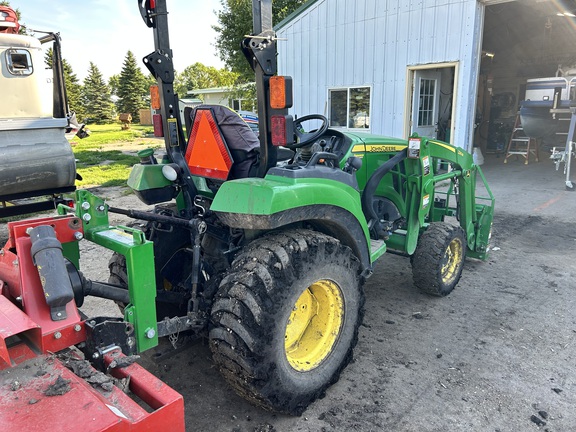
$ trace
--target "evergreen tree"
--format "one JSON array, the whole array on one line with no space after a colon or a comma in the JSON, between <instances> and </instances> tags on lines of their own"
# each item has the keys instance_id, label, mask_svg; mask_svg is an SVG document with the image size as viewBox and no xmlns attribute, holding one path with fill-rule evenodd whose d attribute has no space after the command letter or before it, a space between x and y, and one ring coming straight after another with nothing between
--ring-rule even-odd
<instances>
[{"instance_id":1,"label":"evergreen tree","mask_svg":"<svg viewBox=\"0 0 576 432\"><path fill-rule=\"evenodd\" d=\"M132 117L132 122L139 122L139 110L146 107L146 98L149 92L148 85L148 81L140 69L132 52L128 51L124 60L123 67L118 80L117 91L118 100L116 104L119 113L130 113Z\"/></svg>"},{"instance_id":2,"label":"evergreen tree","mask_svg":"<svg viewBox=\"0 0 576 432\"><path fill-rule=\"evenodd\" d=\"M113 112L114 106L111 100L110 90L97 66L92 62L90 62L89 70L82 89L82 103L89 121L97 124L101 124L113 121Z\"/></svg>"},{"instance_id":3,"label":"evergreen tree","mask_svg":"<svg viewBox=\"0 0 576 432\"><path fill-rule=\"evenodd\" d=\"M69 110L76 113L77 120L81 122L85 116L84 107L82 106L81 97L82 86L79 81L71 66L66 59L62 58L62 64L64 77L69 106ZM45 58L45 62L48 68L52 69L53 61L53 52L52 48L49 48L46 53Z\"/></svg>"}]
</instances>

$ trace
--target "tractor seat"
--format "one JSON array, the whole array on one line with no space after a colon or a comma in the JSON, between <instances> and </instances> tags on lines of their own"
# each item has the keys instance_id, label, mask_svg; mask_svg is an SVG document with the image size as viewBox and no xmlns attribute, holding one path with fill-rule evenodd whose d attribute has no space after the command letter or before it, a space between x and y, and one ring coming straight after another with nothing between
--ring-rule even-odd
<instances>
[{"instance_id":1,"label":"tractor seat","mask_svg":"<svg viewBox=\"0 0 576 432\"><path fill-rule=\"evenodd\" d=\"M256 176L258 168L260 142L255 133L237 113L228 107L220 105L201 105L193 109L187 107L184 111L186 128L189 135L185 154L185 158L192 174L210 179L222 181Z\"/></svg>"}]
</instances>

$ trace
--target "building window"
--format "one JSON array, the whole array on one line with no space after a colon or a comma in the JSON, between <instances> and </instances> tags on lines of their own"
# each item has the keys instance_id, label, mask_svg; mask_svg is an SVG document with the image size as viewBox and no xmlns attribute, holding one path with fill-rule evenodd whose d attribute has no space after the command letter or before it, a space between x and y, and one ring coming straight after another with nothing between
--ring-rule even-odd
<instances>
[{"instance_id":1,"label":"building window","mask_svg":"<svg viewBox=\"0 0 576 432\"><path fill-rule=\"evenodd\" d=\"M229 99L229 107L236 111L250 111L255 112L256 110L257 104L255 100L249 99Z\"/></svg>"},{"instance_id":2,"label":"building window","mask_svg":"<svg viewBox=\"0 0 576 432\"><path fill-rule=\"evenodd\" d=\"M422 78L420 81L420 103L418 113L418 126L432 126L434 123L434 115L435 81L434 79L426 79Z\"/></svg>"},{"instance_id":3,"label":"building window","mask_svg":"<svg viewBox=\"0 0 576 432\"><path fill-rule=\"evenodd\" d=\"M329 89L329 122L331 127L341 127L355 129L366 129L370 127L370 100L371 92L369 87L351 87L347 88Z\"/></svg>"}]
</instances>

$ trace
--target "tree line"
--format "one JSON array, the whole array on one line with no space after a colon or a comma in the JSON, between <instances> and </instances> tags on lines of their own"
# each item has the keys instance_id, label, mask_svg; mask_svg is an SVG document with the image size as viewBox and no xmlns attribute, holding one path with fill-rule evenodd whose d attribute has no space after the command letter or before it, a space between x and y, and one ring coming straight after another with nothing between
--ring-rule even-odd
<instances>
[{"instance_id":1,"label":"tree line","mask_svg":"<svg viewBox=\"0 0 576 432\"><path fill-rule=\"evenodd\" d=\"M83 122L101 124L111 122L121 113L130 113L134 122L139 122L139 110L149 108L149 86L156 84L156 80L150 75L145 75L141 70L133 53L129 50L124 58L121 73L111 76L107 82L95 62L90 62L87 76L81 84L67 59L63 59L63 69L70 110L76 113L77 119ZM233 87L236 81L237 74L227 70L206 66L200 63L196 63L176 74L175 83L175 91L180 95L185 96L187 92L196 89L212 87ZM51 52L47 52L46 64L51 68Z\"/></svg>"},{"instance_id":2,"label":"tree line","mask_svg":"<svg viewBox=\"0 0 576 432\"><path fill-rule=\"evenodd\" d=\"M67 59L63 58L63 69L70 110L75 112L79 121L99 124L113 121L119 113L130 113L134 122L139 122L139 109L149 107L149 87L157 82L153 77L142 72L133 53L129 50L124 59L121 72L111 77L106 81L98 67L93 61L89 63L88 75L81 83ZM196 89L216 87L224 87L232 89L232 96L236 98L251 99L255 98L253 86L246 85L254 80L253 73L240 48L240 41L247 35L252 33L252 0L221 0L222 10L215 12L218 24L212 27L217 32L216 45L220 59L225 63L226 68L219 69L197 62L187 67L180 73L175 74L174 90L182 97ZM278 23L304 3L307 0L273 0L273 22ZM50 51L45 60L49 67L53 64ZM27 33L26 25L21 22L21 33ZM2 0L0 5L10 6L10 1ZM20 21L20 11L16 10Z\"/></svg>"}]
</instances>

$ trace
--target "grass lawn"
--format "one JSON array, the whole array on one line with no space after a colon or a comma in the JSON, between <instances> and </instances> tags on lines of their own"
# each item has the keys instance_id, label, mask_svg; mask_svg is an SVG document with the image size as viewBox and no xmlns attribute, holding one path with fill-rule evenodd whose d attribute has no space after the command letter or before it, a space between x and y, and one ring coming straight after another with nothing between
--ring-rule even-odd
<instances>
[{"instance_id":1,"label":"grass lawn","mask_svg":"<svg viewBox=\"0 0 576 432\"><path fill-rule=\"evenodd\" d=\"M88 125L87 127L91 132L90 136L81 140L75 137L72 141L72 146L77 162L77 172L82 176L82 180L76 182L77 187L83 187L99 185L104 186L120 186L125 185L132 166L140 160L134 155L137 151L151 147L155 148L161 146L162 142L149 139L153 131L151 126L131 125L130 130L122 130L120 124L107 124L105 125Z\"/></svg>"}]
</instances>

